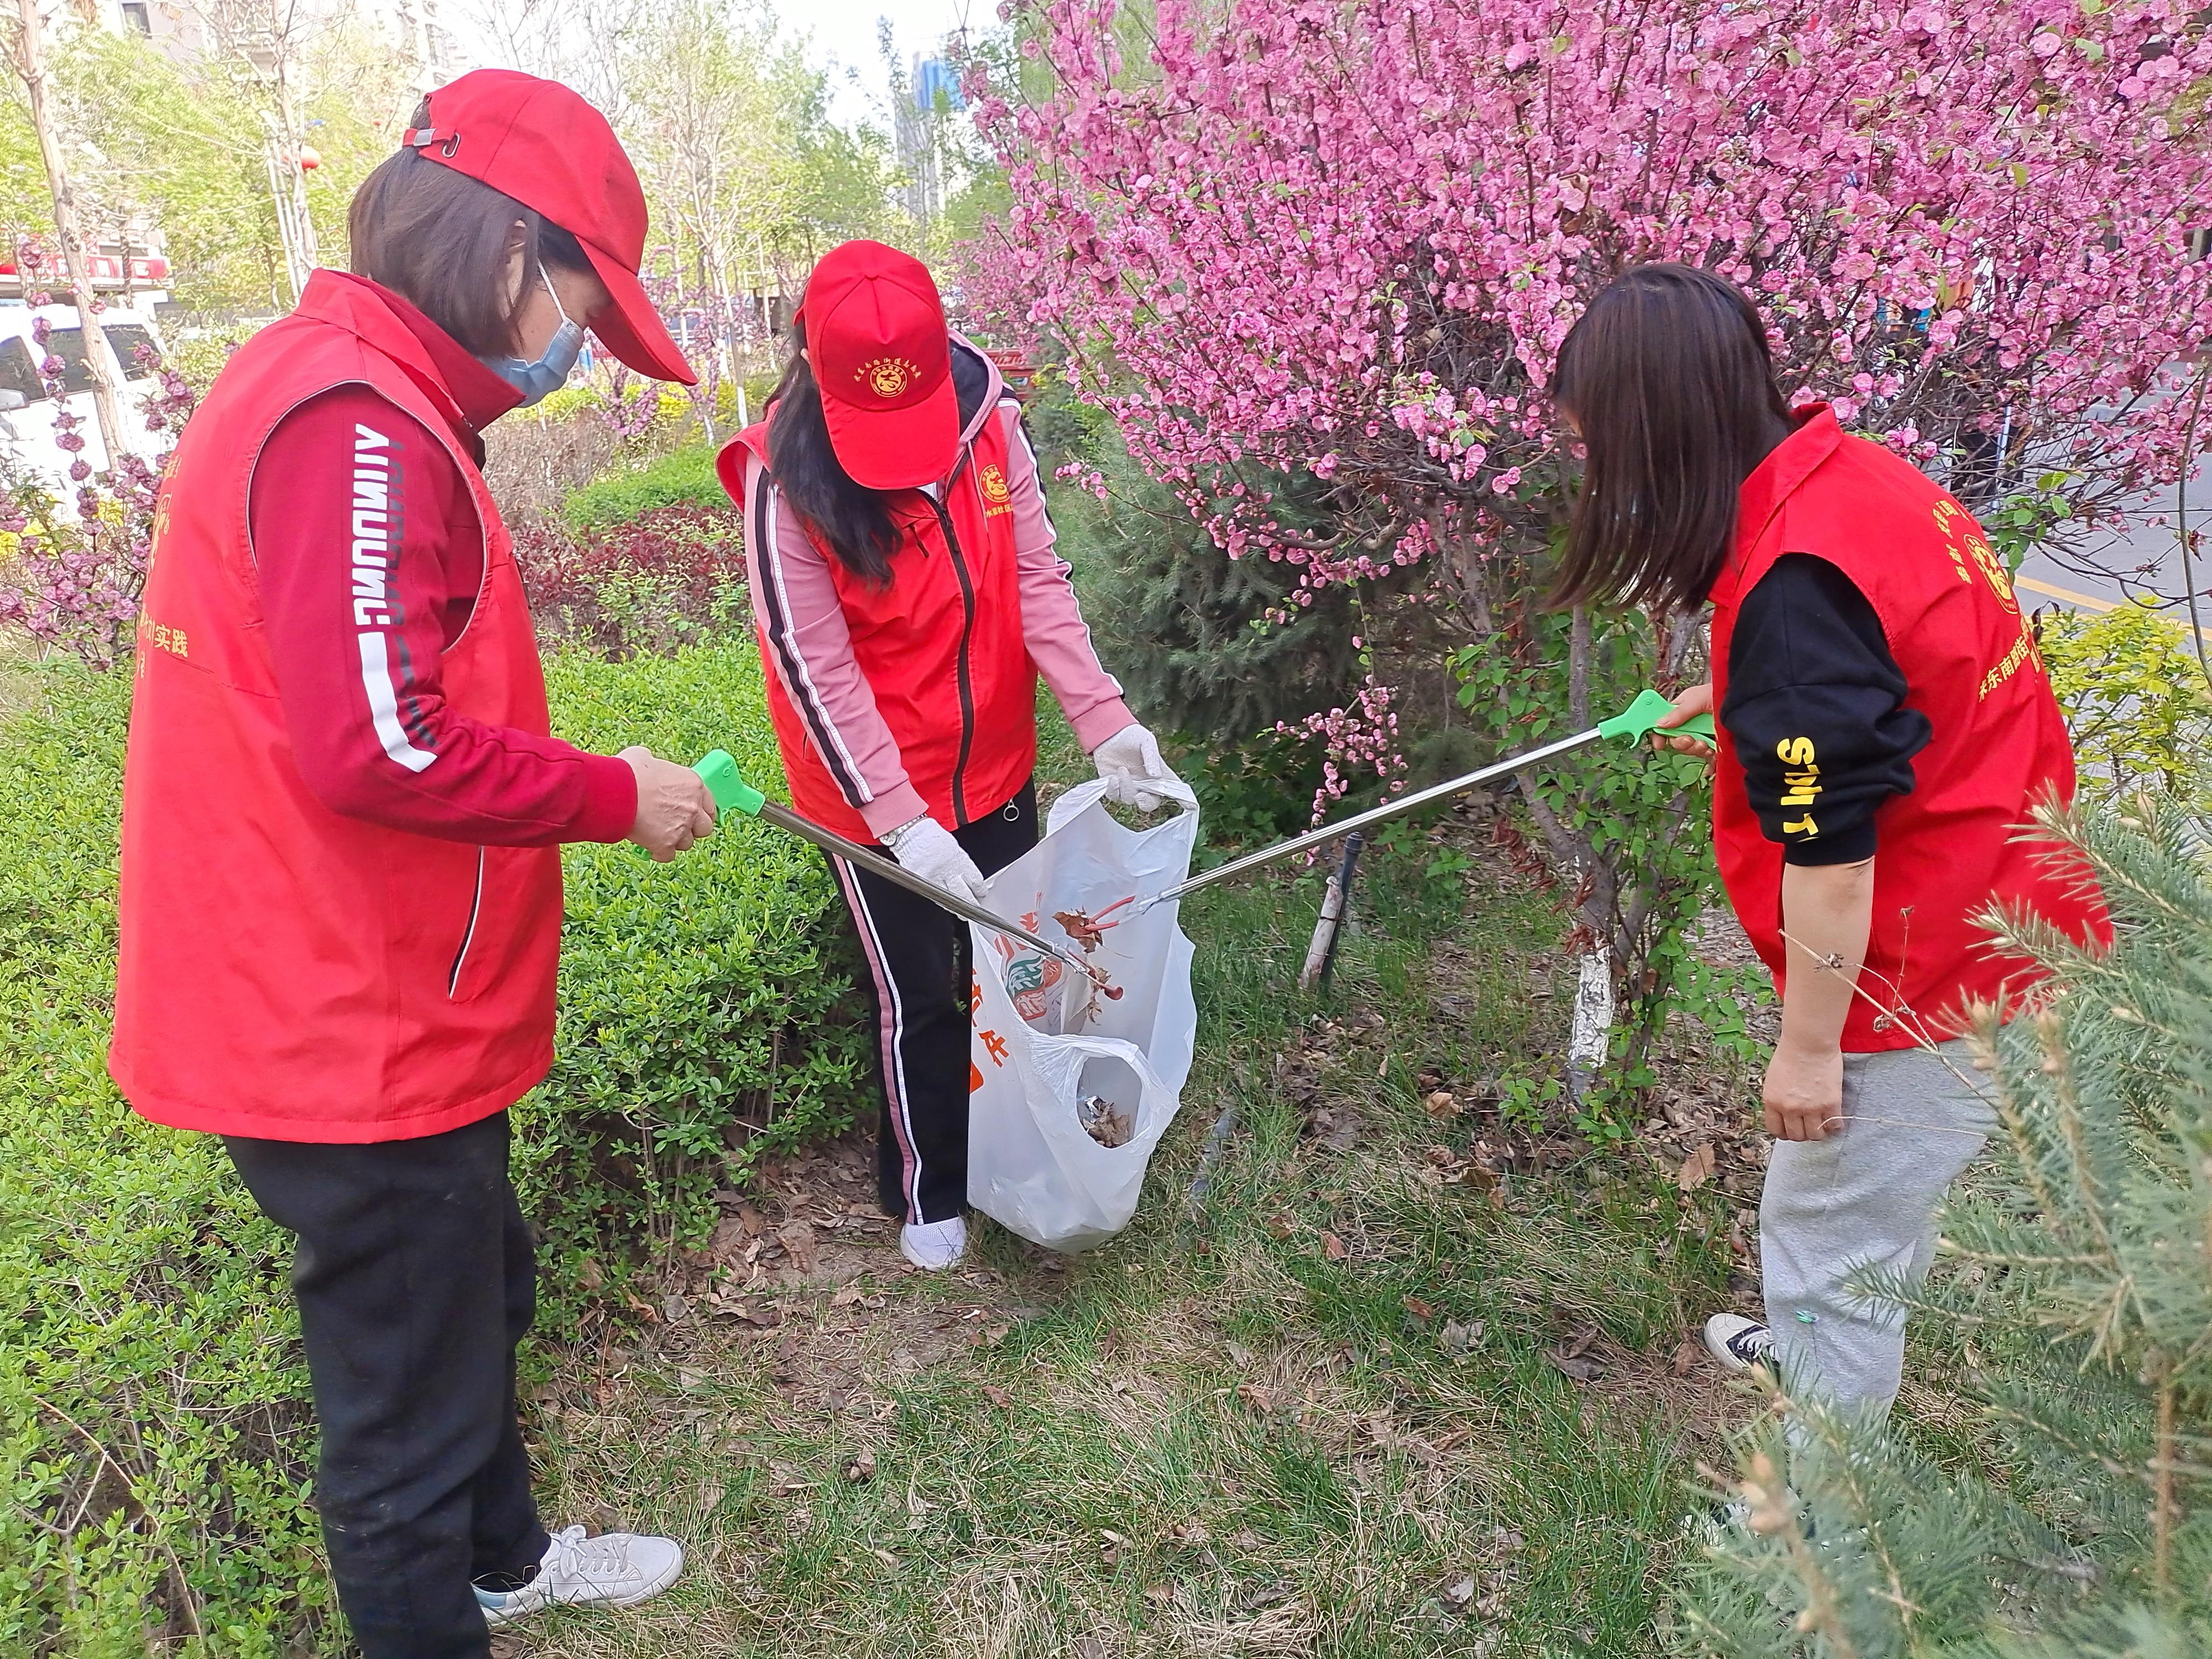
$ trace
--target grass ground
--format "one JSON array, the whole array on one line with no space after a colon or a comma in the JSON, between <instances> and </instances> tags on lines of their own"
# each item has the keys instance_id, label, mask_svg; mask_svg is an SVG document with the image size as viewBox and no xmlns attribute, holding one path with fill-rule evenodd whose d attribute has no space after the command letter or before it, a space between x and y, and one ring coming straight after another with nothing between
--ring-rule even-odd
<instances>
[{"instance_id":1,"label":"grass ground","mask_svg":"<svg viewBox=\"0 0 2212 1659\"><path fill-rule=\"evenodd\" d=\"M666 1266L655 1319L548 1356L532 1424L552 1516L602 1526L648 1520L687 1540L692 1565L673 1593L635 1613L558 1615L502 1644L509 1655L970 1656L1632 1654L1650 1651L1662 1583L1723 1401L1713 1374L1681 1346L1696 1316L1726 1288L1729 1255L1715 1198L1680 1200L1662 1171L1618 1158L1542 1170L1488 1100L1503 1059L1558 1052L1566 1014L1553 903L1510 880L1455 877L1448 890L1386 866L1363 885L1364 912L1326 1000L1291 989L1315 910L1312 878L1209 890L1186 907L1206 1039L1135 1225L1092 1255L1055 1259L987 1225L968 1269L941 1279L904 1271L872 1204L868 1149L848 1140L774 1166L732 1211L714 1250Z\"/></svg>"},{"instance_id":2,"label":"grass ground","mask_svg":"<svg viewBox=\"0 0 2212 1659\"><path fill-rule=\"evenodd\" d=\"M556 1343L532 1344L529 1426L551 1517L667 1529L690 1547L691 1570L669 1597L627 1616L558 1614L502 1643L507 1656L972 1656L1626 1654L1648 1652L1695 1471L1730 1402L1683 1338L1713 1298L1740 1289L1747 1170L1733 1153L1685 1199L1676 1189L1683 1149L1740 1109L1743 1079L1679 1079L1634 1147L1599 1157L1501 1106L1501 1079L1543 1075L1562 1042L1567 1001L1556 904L1488 860L1440 880L1387 856L1370 866L1333 991L1320 999L1291 989L1319 897L1311 874L1208 890L1187 907L1203 1023L1200 1057L1134 1225L1104 1250L1062 1261L986 1228L965 1272L933 1279L900 1268L862 1144L831 1141L763 1167L702 1251L669 1255ZM279 1237L257 1218L209 1144L139 1124L100 1079L110 969L113 781L126 687L0 677L1 719L52 714L60 724L9 726L0 988L17 1037L0 1044L0 1251L27 1276L1 1352L0 1607L0 1652L184 1652L200 1626L217 1652L339 1651L305 1478L311 1445ZM1079 769L1063 738L1047 775ZM86 1429L46 1431L58 1404Z\"/></svg>"}]
</instances>

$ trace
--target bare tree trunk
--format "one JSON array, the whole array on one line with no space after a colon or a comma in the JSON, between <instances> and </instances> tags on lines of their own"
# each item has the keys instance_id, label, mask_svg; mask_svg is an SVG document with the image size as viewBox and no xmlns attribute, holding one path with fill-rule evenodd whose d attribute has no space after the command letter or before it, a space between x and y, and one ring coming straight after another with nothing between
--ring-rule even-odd
<instances>
[{"instance_id":1,"label":"bare tree trunk","mask_svg":"<svg viewBox=\"0 0 2212 1659\"><path fill-rule=\"evenodd\" d=\"M80 319L84 362L91 386L97 423L111 471L126 452L121 414L106 338L94 308L94 292L87 252L81 238L75 193L50 109L37 0L18 0L19 35L15 68L26 89L34 129L47 176L53 215L64 264L73 288Z\"/></svg>"},{"instance_id":2,"label":"bare tree trunk","mask_svg":"<svg viewBox=\"0 0 2212 1659\"><path fill-rule=\"evenodd\" d=\"M1575 1099L1581 1100L1592 1085L1607 1057L1616 1009L1615 974L1625 960L1612 936L1617 893L1602 852L1592 842L1584 880L1590 889L1582 911L1592 942L1578 963L1577 989L1573 1009L1569 1049L1569 1085ZM1578 730L1591 725L1590 685L1595 641L1589 607L1577 606L1571 611L1568 672L1571 725Z\"/></svg>"},{"instance_id":3,"label":"bare tree trunk","mask_svg":"<svg viewBox=\"0 0 2212 1659\"><path fill-rule=\"evenodd\" d=\"M1593 631L1589 611L1586 605L1577 605L1571 613L1569 671L1570 718L1574 729L1584 729L1591 725L1589 684L1593 653Z\"/></svg>"}]
</instances>

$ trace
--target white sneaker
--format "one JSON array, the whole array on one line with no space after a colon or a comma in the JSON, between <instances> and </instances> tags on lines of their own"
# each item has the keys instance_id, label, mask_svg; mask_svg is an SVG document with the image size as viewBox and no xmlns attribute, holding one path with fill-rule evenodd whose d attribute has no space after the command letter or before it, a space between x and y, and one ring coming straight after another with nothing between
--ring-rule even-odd
<instances>
[{"instance_id":1,"label":"white sneaker","mask_svg":"<svg viewBox=\"0 0 2212 1659\"><path fill-rule=\"evenodd\" d=\"M498 1629L532 1613L556 1606L597 1605L623 1608L639 1605L666 1589L682 1572L683 1551L675 1540L613 1532L586 1538L583 1526L572 1526L553 1535L534 1579L520 1589L502 1592L477 1587L476 1593L489 1626Z\"/></svg>"},{"instance_id":2,"label":"white sneaker","mask_svg":"<svg viewBox=\"0 0 2212 1659\"><path fill-rule=\"evenodd\" d=\"M1723 1312L1711 1316L1703 1328L1703 1340L1707 1351L1728 1370L1741 1372L1759 1364L1771 1368L1772 1336L1767 1325L1737 1314Z\"/></svg>"},{"instance_id":3,"label":"white sneaker","mask_svg":"<svg viewBox=\"0 0 2212 1659\"><path fill-rule=\"evenodd\" d=\"M900 1243L901 1252L908 1261L928 1271L944 1271L959 1263L964 1254L968 1234L963 1218L957 1217L945 1222L905 1225L902 1230Z\"/></svg>"}]
</instances>

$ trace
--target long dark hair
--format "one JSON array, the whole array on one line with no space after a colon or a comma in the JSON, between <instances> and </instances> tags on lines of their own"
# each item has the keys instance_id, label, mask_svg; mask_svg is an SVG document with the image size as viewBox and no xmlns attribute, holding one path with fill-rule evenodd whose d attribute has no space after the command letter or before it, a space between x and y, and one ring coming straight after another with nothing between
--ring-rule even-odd
<instances>
[{"instance_id":1,"label":"long dark hair","mask_svg":"<svg viewBox=\"0 0 2212 1659\"><path fill-rule=\"evenodd\" d=\"M1553 404L1578 426L1586 457L1562 565L1548 602L1561 607L1592 600L1684 609L1703 602L1732 545L1741 482L1789 430L1789 407L1777 383L1764 324L1749 299L1722 277L1680 264L1651 264L1626 270L1595 297L1563 343L1549 390Z\"/></svg>"},{"instance_id":2,"label":"long dark hair","mask_svg":"<svg viewBox=\"0 0 2212 1659\"><path fill-rule=\"evenodd\" d=\"M890 562L901 535L886 494L864 487L852 478L834 453L825 420L820 392L805 356L803 325L793 322L794 352L772 395L768 430L769 461L777 485L799 516L849 570L878 586L890 584Z\"/></svg>"},{"instance_id":3,"label":"long dark hair","mask_svg":"<svg viewBox=\"0 0 2212 1659\"><path fill-rule=\"evenodd\" d=\"M573 271L589 271L588 261L573 234L497 190L407 147L387 158L363 182L350 204L348 218L351 270L400 294L472 356L509 356L518 349L517 319L537 281L538 263ZM525 281L519 291L509 289L510 250L520 224ZM431 125L427 101L418 105L410 125L420 128Z\"/></svg>"}]
</instances>

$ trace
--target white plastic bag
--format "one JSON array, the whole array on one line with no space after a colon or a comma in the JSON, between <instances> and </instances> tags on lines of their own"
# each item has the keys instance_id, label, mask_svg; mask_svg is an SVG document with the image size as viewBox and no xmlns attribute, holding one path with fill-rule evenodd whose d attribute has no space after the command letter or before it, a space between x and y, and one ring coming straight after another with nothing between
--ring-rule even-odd
<instances>
[{"instance_id":1,"label":"white plastic bag","mask_svg":"<svg viewBox=\"0 0 2212 1659\"><path fill-rule=\"evenodd\" d=\"M1069 1253L1093 1248L1122 1230L1133 1215L1150 1158L1178 1109L1193 1056L1197 1020L1189 978L1194 946L1178 926L1179 904L1170 902L1135 915L1133 903L1101 917L1117 900L1154 893L1184 878L1197 841L1196 798L1180 781L1158 787L1182 811L1146 830L1127 829L1106 811L1103 780L1078 786L1054 802L1041 843L989 880L985 902L1055 942L1070 938L1054 912L1079 913L1109 923L1091 960L1122 994L1118 1000L1092 992L1073 968L971 923L975 981L971 1045L969 1203L1033 1243ZM1097 1098L1133 1118L1133 1133L1121 1146L1104 1146L1083 1127L1079 1105Z\"/></svg>"}]
</instances>

